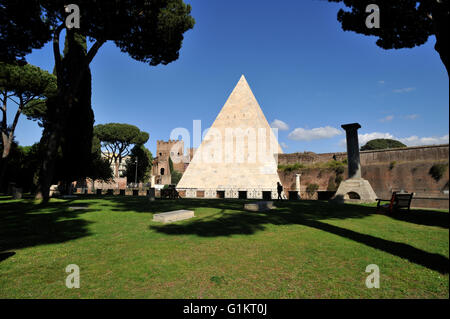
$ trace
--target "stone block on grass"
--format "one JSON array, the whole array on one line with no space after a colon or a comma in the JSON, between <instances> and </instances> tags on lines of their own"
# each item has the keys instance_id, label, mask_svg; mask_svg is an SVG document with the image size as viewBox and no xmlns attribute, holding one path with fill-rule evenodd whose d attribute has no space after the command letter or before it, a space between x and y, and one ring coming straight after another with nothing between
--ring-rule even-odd
<instances>
[{"instance_id":1,"label":"stone block on grass","mask_svg":"<svg viewBox=\"0 0 450 319\"><path fill-rule=\"evenodd\" d=\"M244 205L244 209L246 210L253 211L264 211L269 210L274 208L273 203L272 201L260 201L258 202L248 203Z\"/></svg>"},{"instance_id":2,"label":"stone block on grass","mask_svg":"<svg viewBox=\"0 0 450 319\"><path fill-rule=\"evenodd\" d=\"M156 214L153 217L153 221L168 223L182 220L189 219L195 217L194 212L195 211L185 210L178 210L174 211Z\"/></svg>"}]
</instances>

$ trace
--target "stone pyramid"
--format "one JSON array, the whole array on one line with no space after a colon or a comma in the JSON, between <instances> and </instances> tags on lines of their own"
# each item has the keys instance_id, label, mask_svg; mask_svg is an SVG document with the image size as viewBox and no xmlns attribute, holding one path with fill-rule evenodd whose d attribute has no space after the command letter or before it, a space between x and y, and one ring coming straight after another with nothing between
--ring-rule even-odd
<instances>
[{"instance_id":1,"label":"stone pyramid","mask_svg":"<svg viewBox=\"0 0 450 319\"><path fill-rule=\"evenodd\" d=\"M225 197L236 198L239 191L247 191L247 198L262 198L262 191L272 191L272 197L276 196L276 187L279 180L277 172L277 160L276 155L282 152L275 135L265 117L243 74L197 150L176 189L186 191L186 197L196 197L197 191L204 191L204 197L217 197L217 191L225 191Z\"/></svg>"}]
</instances>

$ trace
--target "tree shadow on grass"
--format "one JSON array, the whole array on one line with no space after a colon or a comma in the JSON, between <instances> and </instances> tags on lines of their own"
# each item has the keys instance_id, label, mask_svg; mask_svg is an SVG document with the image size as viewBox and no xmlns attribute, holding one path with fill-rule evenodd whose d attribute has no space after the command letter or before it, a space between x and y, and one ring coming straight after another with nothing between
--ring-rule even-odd
<instances>
[{"instance_id":1,"label":"tree shadow on grass","mask_svg":"<svg viewBox=\"0 0 450 319\"><path fill-rule=\"evenodd\" d=\"M193 234L204 237L240 235L249 235L264 230L266 224L281 225L289 225L293 224L302 225L340 236L399 257L446 275L449 271L449 259L444 256L427 252L409 245L356 232L320 221L322 219L328 219L363 218L376 213L376 208L367 206L329 203L316 201L302 201L300 202L283 202L277 203L278 209L264 212L252 212L242 211L242 204L239 213L222 211L221 217L213 219L199 219L177 224L155 225L150 226L151 230L170 235L180 235ZM211 203L212 208L217 204Z\"/></svg>"},{"instance_id":2,"label":"tree shadow on grass","mask_svg":"<svg viewBox=\"0 0 450 319\"><path fill-rule=\"evenodd\" d=\"M36 204L32 201L25 201L6 202L0 203L0 253L5 254L12 253L8 250L11 250L47 244L60 243L76 239L90 235L87 226L91 223L81 219L77 219L78 215L90 211L89 209L70 209L72 201L56 202L51 202L44 206ZM76 207L82 207L84 204L80 204Z\"/></svg>"},{"instance_id":3,"label":"tree shadow on grass","mask_svg":"<svg viewBox=\"0 0 450 319\"><path fill-rule=\"evenodd\" d=\"M420 225L430 226L434 226L448 229L450 225L450 216L448 212L445 212L429 210L411 209L409 212L405 211L401 211L388 215L390 217L397 220L403 221Z\"/></svg>"}]
</instances>

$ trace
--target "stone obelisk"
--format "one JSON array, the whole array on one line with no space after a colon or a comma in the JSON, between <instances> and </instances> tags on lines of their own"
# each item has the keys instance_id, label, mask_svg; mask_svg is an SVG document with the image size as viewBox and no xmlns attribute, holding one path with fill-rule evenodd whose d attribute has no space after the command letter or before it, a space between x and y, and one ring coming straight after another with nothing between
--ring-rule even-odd
<instances>
[{"instance_id":1,"label":"stone obelisk","mask_svg":"<svg viewBox=\"0 0 450 319\"><path fill-rule=\"evenodd\" d=\"M347 153L348 161L348 179L342 182L341 183L333 199L340 202L350 201L355 202L375 202L377 197L369 182L361 177L361 170L358 135L358 129L361 128L360 123L352 123L350 124L346 124L341 126L346 132Z\"/></svg>"}]
</instances>

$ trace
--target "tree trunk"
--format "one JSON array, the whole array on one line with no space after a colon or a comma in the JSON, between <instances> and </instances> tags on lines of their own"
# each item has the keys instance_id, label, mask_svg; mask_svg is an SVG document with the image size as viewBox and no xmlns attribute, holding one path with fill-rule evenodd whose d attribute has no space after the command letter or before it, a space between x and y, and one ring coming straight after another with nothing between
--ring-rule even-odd
<instances>
[{"instance_id":1,"label":"tree trunk","mask_svg":"<svg viewBox=\"0 0 450 319\"><path fill-rule=\"evenodd\" d=\"M3 185L4 182L4 178L6 171L8 159L8 156L10 152L12 141L5 133L2 133L3 149L0 171L0 188L7 185Z\"/></svg>"},{"instance_id":2,"label":"tree trunk","mask_svg":"<svg viewBox=\"0 0 450 319\"><path fill-rule=\"evenodd\" d=\"M44 132L41 141L45 147L44 157L42 163L41 176L37 195L43 199L43 203L48 203L50 196L50 188L53 180L58 152L58 149L60 145L61 136L63 131L63 123L65 123L65 119L63 109L65 105L58 102L63 100L59 97L55 107L55 118L50 125L46 136L46 132Z\"/></svg>"},{"instance_id":3,"label":"tree trunk","mask_svg":"<svg viewBox=\"0 0 450 319\"><path fill-rule=\"evenodd\" d=\"M432 16L434 24L436 40L435 49L439 54L442 61L447 71L447 75L449 75L449 46L448 42L449 36L449 10L448 3L440 3L436 2L432 12Z\"/></svg>"}]
</instances>

